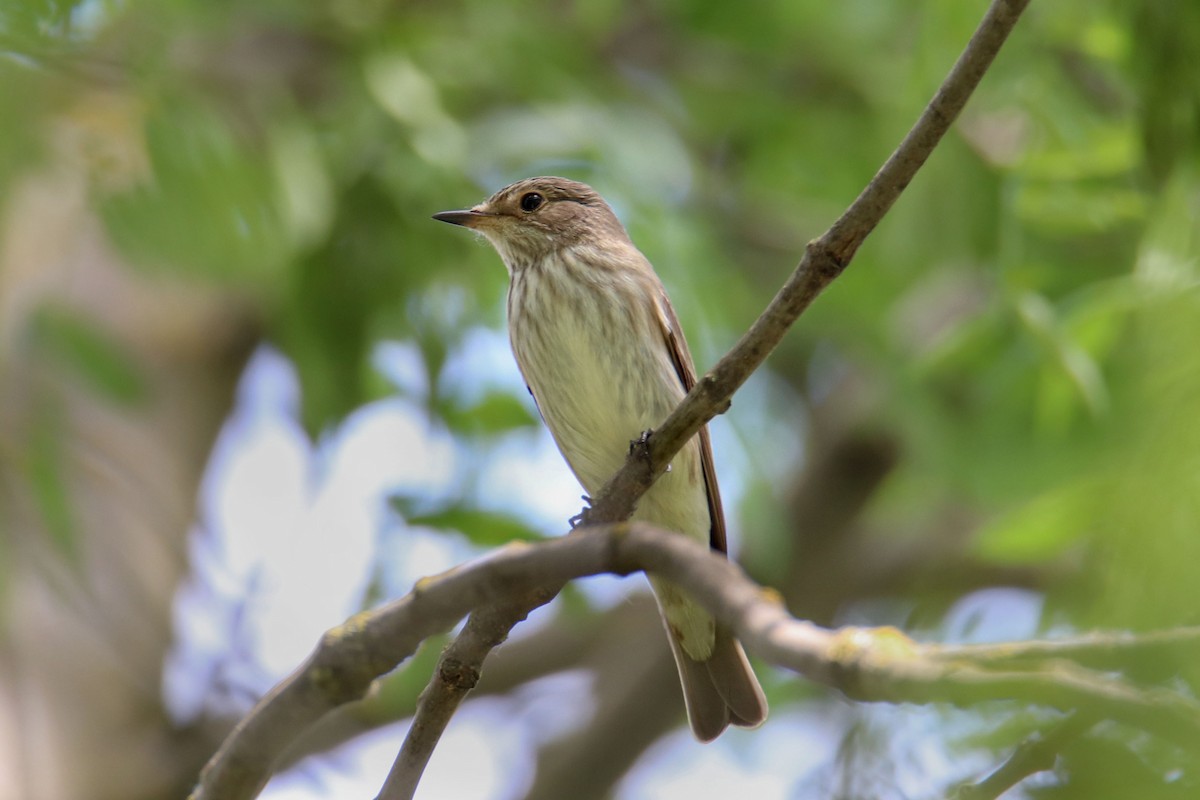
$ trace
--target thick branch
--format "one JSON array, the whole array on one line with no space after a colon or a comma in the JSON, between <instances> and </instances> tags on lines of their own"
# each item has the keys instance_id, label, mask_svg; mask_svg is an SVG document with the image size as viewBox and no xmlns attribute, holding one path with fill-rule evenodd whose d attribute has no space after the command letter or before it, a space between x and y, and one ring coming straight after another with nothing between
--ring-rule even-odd
<instances>
[{"instance_id":1,"label":"thick branch","mask_svg":"<svg viewBox=\"0 0 1200 800\"><path fill-rule=\"evenodd\" d=\"M473 609L490 605L511 606L515 597L534 598L527 601L529 610L549 600L567 580L580 576L572 553L566 548L539 549L538 568L541 580L532 580L524 567L512 575L512 558L526 546L514 544L475 562L420 581L409 595L371 612L359 614L326 634L306 663L264 697L234 729L204 769L192 797L225 800L254 797L266 783L274 763L298 734L333 708L364 697L375 678L387 673L411 655L425 638L447 631ZM550 544L567 543L567 538Z\"/></svg>"},{"instance_id":2,"label":"thick branch","mask_svg":"<svg viewBox=\"0 0 1200 800\"><path fill-rule=\"evenodd\" d=\"M231 735L203 773L193 798L236 800L253 797L265 783L275 759L302 729L336 705L362 697L373 678L390 669L427 637L444 631L480 604L520 596L588 575L646 570L673 581L733 629L750 653L859 700L915 703L948 702L962 707L995 700L1016 700L1114 721L1151 733L1189 749L1200 747L1200 703L1178 692L1160 689L1141 690L1123 680L1053 660L1033 670L995 670L965 661L945 661L938 646L916 644L894 628L830 630L790 617L774 593L751 581L738 566L685 537L641 523L597 527L536 545L510 545L491 555L421 582L413 593L373 612L361 614L326 636L304 666L260 702Z\"/></svg>"}]
</instances>

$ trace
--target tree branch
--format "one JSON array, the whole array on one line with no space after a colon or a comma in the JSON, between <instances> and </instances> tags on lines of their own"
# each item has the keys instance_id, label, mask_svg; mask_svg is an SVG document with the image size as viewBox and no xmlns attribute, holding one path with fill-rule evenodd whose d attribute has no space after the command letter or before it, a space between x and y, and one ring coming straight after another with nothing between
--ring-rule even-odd
<instances>
[{"instance_id":1,"label":"tree branch","mask_svg":"<svg viewBox=\"0 0 1200 800\"><path fill-rule=\"evenodd\" d=\"M451 718L468 693L475 688L481 674L483 661L491 651L505 640L516 618L523 619L535 608L551 600L558 592L557 587L554 591L540 590L497 606L486 606L473 612L464 628L451 644L446 647L439 660L438 667L419 700L415 716L383 788L377 800L411 800L431 756Z\"/></svg>"},{"instance_id":2,"label":"tree branch","mask_svg":"<svg viewBox=\"0 0 1200 800\"><path fill-rule=\"evenodd\" d=\"M923 165L965 105L1030 0L995 0L951 71L912 129L854 202L822 236L810 242L800 263L769 305L737 343L694 387L657 430L643 444L635 445L622 469L611 478L584 513L584 523L610 522L628 518L640 497L666 468L672 458L710 419L728 409L732 395L764 361L805 309L845 269L861 245Z\"/></svg>"},{"instance_id":3,"label":"tree branch","mask_svg":"<svg viewBox=\"0 0 1200 800\"><path fill-rule=\"evenodd\" d=\"M978 665L990 667L1014 667L1056 659L1067 660L1096 669L1120 669L1135 661L1162 661L1170 654L1177 656L1191 654L1193 659L1200 650L1200 625L1137 634L1126 631L1096 632L1059 640L1036 640L1001 644L945 645L931 651L932 656L945 661L965 660Z\"/></svg>"},{"instance_id":4,"label":"tree branch","mask_svg":"<svg viewBox=\"0 0 1200 800\"><path fill-rule=\"evenodd\" d=\"M533 779L522 800L605 800L613 796L615 787L654 742L679 726L684 717L675 663L662 630L654 599L645 591L631 599L632 620L597 643L583 666L590 678L592 713L576 727L539 746Z\"/></svg>"},{"instance_id":5,"label":"tree branch","mask_svg":"<svg viewBox=\"0 0 1200 800\"><path fill-rule=\"evenodd\" d=\"M491 605L507 606L523 596L531 609L553 598L566 581L581 576L569 547L537 548L536 568L541 580L532 580L518 558L515 572L513 557L530 547L516 542L489 556L418 582L411 593L376 610L356 615L323 636L316 649L296 671L267 694L233 730L203 770L192 798L235 800L254 797L265 784L276 760L302 730L332 709L365 696L375 678L387 673L410 656L425 638L445 632L474 609ZM568 537L548 544L559 545L577 537Z\"/></svg>"},{"instance_id":6,"label":"tree branch","mask_svg":"<svg viewBox=\"0 0 1200 800\"><path fill-rule=\"evenodd\" d=\"M919 703L946 702L962 707L995 700L1020 701L1120 722L1189 749L1200 747L1200 703L1178 692L1162 689L1142 690L1118 678L1052 660L1035 670L992 669L965 661L946 661L942 646L918 644L894 628L829 630L789 616L775 593L751 581L738 566L696 542L642 522L600 526L537 545L514 544L443 574L421 581L412 593L373 612L363 613L328 634L303 666L270 694L240 723L203 772L192 800L240 800L254 796L265 784L274 761L301 730L334 706L363 697L373 678L391 669L425 638L444 631L476 607L534 593L553 596L542 587L557 587L569 580L602 573L654 572L676 583L734 631L750 653L858 700Z\"/></svg>"}]
</instances>

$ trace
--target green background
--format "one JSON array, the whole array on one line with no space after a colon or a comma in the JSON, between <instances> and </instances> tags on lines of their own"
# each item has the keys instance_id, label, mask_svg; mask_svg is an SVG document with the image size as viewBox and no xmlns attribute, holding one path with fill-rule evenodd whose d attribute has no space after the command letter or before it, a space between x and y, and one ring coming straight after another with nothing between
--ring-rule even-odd
<instances>
[{"instance_id":1,"label":"green background","mask_svg":"<svg viewBox=\"0 0 1200 800\"><path fill-rule=\"evenodd\" d=\"M960 0L815 2L445 2L43 2L10 0L0 7L0 187L5 217L0 265L0 454L0 615L27 614L12 598L30 581L81 608L106 602L105 524L105 495L82 491L75 466L82 402L136 430L188 412L155 442L180 459L178 524L156 531L178 554L172 578L148 601L162 633L145 659L137 737L122 748L158 747L154 779L136 770L92 797L178 797L229 723L229 710L180 723L155 706L154 674L171 643L170 586L190 572L185 543L204 459L235 400L232 383L251 348L265 341L289 358L301 383L296 417L317 444L366 404L407 391L377 369L380 342L414 344L427 389L407 396L479 460L512 431L541 424L512 385L462 393L443 370L479 326L502 331L505 275L493 251L429 220L431 212L470 205L512 179L559 173L592 183L612 204L668 286L701 371L719 357L765 306L804 250L858 193L922 109L982 16L984 5ZM824 623L896 623L920 638L958 637L945 614L972 591L1015 586L1042 600L1038 632L1162 628L1196 622L1200 588L1200 291L1200 4L1184 0L1034 2L953 130L844 274L802 318L720 425L742 502L727 511L750 573L781 591L795 614ZM1101 726L1067 748L1056 774L1026 791L1033 797L1185 797L1197 792L1196 758L1116 726ZM120 266L125 282L216 305L216 317L166 309L143 327L123 327L129 297L90 290L88 247L43 253L47 264L75 263L72 280L43 291L43 264L13 242L51 243L78 234L83 220ZM886 746L889 717L864 711L833 731L838 760L794 796L894 796L897 754ZM446 529L482 546L561 533L480 503L467 486L447 500L396 495L388 525ZM1003 755L1045 717L1018 706L960 712L928 738L946 752ZM405 716L429 669L428 653L361 714L373 724ZM766 679L776 717L828 707L829 697L779 673ZM1196 665L1139 664L1137 678L1194 690ZM87 776L87 756L31 738L24 745ZM568 594L557 613L571 625L597 624L586 596ZM47 179L46 208L76 212L57 229L53 212L20 216L38 200L21 187ZM23 663L30 641L13 634L3 646L9 665ZM82 707L78 740L101 736ZM369 599L405 590L379 577ZM972 773L950 767L938 779L946 786ZM126 648L93 619L91 635ZM19 695L18 668L0 676ZM215 342L221 358L194 357Z\"/></svg>"}]
</instances>

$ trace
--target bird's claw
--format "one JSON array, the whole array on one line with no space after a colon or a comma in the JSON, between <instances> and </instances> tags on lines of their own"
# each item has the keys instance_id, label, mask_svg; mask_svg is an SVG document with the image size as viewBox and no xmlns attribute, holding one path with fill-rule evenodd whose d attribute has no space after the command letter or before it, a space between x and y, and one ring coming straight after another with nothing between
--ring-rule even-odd
<instances>
[{"instance_id":1,"label":"bird's claw","mask_svg":"<svg viewBox=\"0 0 1200 800\"><path fill-rule=\"evenodd\" d=\"M638 457L644 460L649 458L649 445L650 439L655 431L648 429L641 432L639 436L629 442L629 455Z\"/></svg>"},{"instance_id":2,"label":"bird's claw","mask_svg":"<svg viewBox=\"0 0 1200 800\"><path fill-rule=\"evenodd\" d=\"M573 530L585 524L586 524L592 501L590 497L582 494L581 498L587 506L579 513L571 517L568 521Z\"/></svg>"}]
</instances>

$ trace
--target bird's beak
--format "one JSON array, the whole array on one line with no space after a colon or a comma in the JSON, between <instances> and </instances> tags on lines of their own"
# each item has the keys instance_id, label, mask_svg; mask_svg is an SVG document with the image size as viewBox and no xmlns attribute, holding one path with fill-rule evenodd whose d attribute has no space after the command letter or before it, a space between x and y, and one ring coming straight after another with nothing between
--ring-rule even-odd
<instances>
[{"instance_id":1,"label":"bird's beak","mask_svg":"<svg viewBox=\"0 0 1200 800\"><path fill-rule=\"evenodd\" d=\"M433 215L433 219L470 228L474 228L483 220L494 215L473 209L457 210L440 212Z\"/></svg>"}]
</instances>

